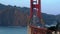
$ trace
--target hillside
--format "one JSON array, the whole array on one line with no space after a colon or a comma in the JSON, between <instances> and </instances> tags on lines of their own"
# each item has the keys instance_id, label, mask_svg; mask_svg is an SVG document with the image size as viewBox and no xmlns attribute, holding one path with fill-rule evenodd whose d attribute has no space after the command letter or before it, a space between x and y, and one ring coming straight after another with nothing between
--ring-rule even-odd
<instances>
[{"instance_id":1,"label":"hillside","mask_svg":"<svg viewBox=\"0 0 60 34\"><path fill-rule=\"evenodd\" d=\"M30 9L31 8L23 7L19 7L7 5L8 6L1 4L0 5L0 26L26 26L27 24L27 16L29 15ZM56 20L56 17L57 19L60 15L57 17L56 15L52 15L44 13L42 13L43 18L45 23L49 25L54 24Z\"/></svg>"}]
</instances>

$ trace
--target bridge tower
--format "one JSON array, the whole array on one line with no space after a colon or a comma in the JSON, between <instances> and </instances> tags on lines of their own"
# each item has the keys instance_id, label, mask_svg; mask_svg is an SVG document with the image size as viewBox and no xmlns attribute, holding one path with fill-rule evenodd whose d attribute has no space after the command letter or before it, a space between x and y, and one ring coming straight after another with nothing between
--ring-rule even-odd
<instances>
[{"instance_id":1,"label":"bridge tower","mask_svg":"<svg viewBox=\"0 0 60 34\"><path fill-rule=\"evenodd\" d=\"M30 20L31 18L33 22L32 22L35 26L35 22L41 23L43 28L44 26L44 24L41 13L41 0L30 0ZM37 18L37 19L36 20L36 18Z\"/></svg>"},{"instance_id":2,"label":"bridge tower","mask_svg":"<svg viewBox=\"0 0 60 34\"><path fill-rule=\"evenodd\" d=\"M36 30L34 28L36 27L32 28L31 27L31 26L35 26L37 22L41 24L43 28L44 26L44 24L41 13L41 0L30 0L30 14L28 22L28 27L27 25L28 29L28 34L32 34L33 32L32 33L33 29Z\"/></svg>"}]
</instances>

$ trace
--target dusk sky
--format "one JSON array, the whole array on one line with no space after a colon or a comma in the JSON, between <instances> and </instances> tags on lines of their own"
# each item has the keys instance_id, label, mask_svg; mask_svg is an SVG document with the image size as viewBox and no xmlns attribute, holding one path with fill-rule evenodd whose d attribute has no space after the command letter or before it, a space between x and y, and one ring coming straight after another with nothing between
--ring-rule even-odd
<instances>
[{"instance_id":1,"label":"dusk sky","mask_svg":"<svg viewBox=\"0 0 60 34\"><path fill-rule=\"evenodd\" d=\"M52 14L57 15L55 14L60 14L60 0L41 0L41 3L42 7L41 5L42 11L43 13ZM0 0L0 3L7 5L11 5L14 6L15 5L21 7L30 7L30 0Z\"/></svg>"}]
</instances>

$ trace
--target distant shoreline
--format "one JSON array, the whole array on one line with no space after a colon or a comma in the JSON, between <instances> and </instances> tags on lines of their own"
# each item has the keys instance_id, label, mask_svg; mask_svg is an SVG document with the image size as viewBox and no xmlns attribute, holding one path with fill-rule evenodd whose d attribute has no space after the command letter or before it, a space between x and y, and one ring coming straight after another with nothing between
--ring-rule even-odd
<instances>
[{"instance_id":1,"label":"distant shoreline","mask_svg":"<svg viewBox=\"0 0 60 34\"><path fill-rule=\"evenodd\" d=\"M26 28L26 25L25 27L21 26L0 26L0 27L4 27L15 28Z\"/></svg>"}]
</instances>

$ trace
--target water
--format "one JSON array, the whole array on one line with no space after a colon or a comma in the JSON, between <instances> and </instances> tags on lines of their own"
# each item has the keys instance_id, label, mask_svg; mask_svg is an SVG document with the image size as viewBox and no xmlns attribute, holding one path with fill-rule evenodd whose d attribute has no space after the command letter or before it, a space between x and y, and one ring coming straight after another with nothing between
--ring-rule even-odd
<instances>
[{"instance_id":1,"label":"water","mask_svg":"<svg viewBox=\"0 0 60 34\"><path fill-rule=\"evenodd\" d=\"M27 28L25 27L0 27L0 34L27 34Z\"/></svg>"}]
</instances>

